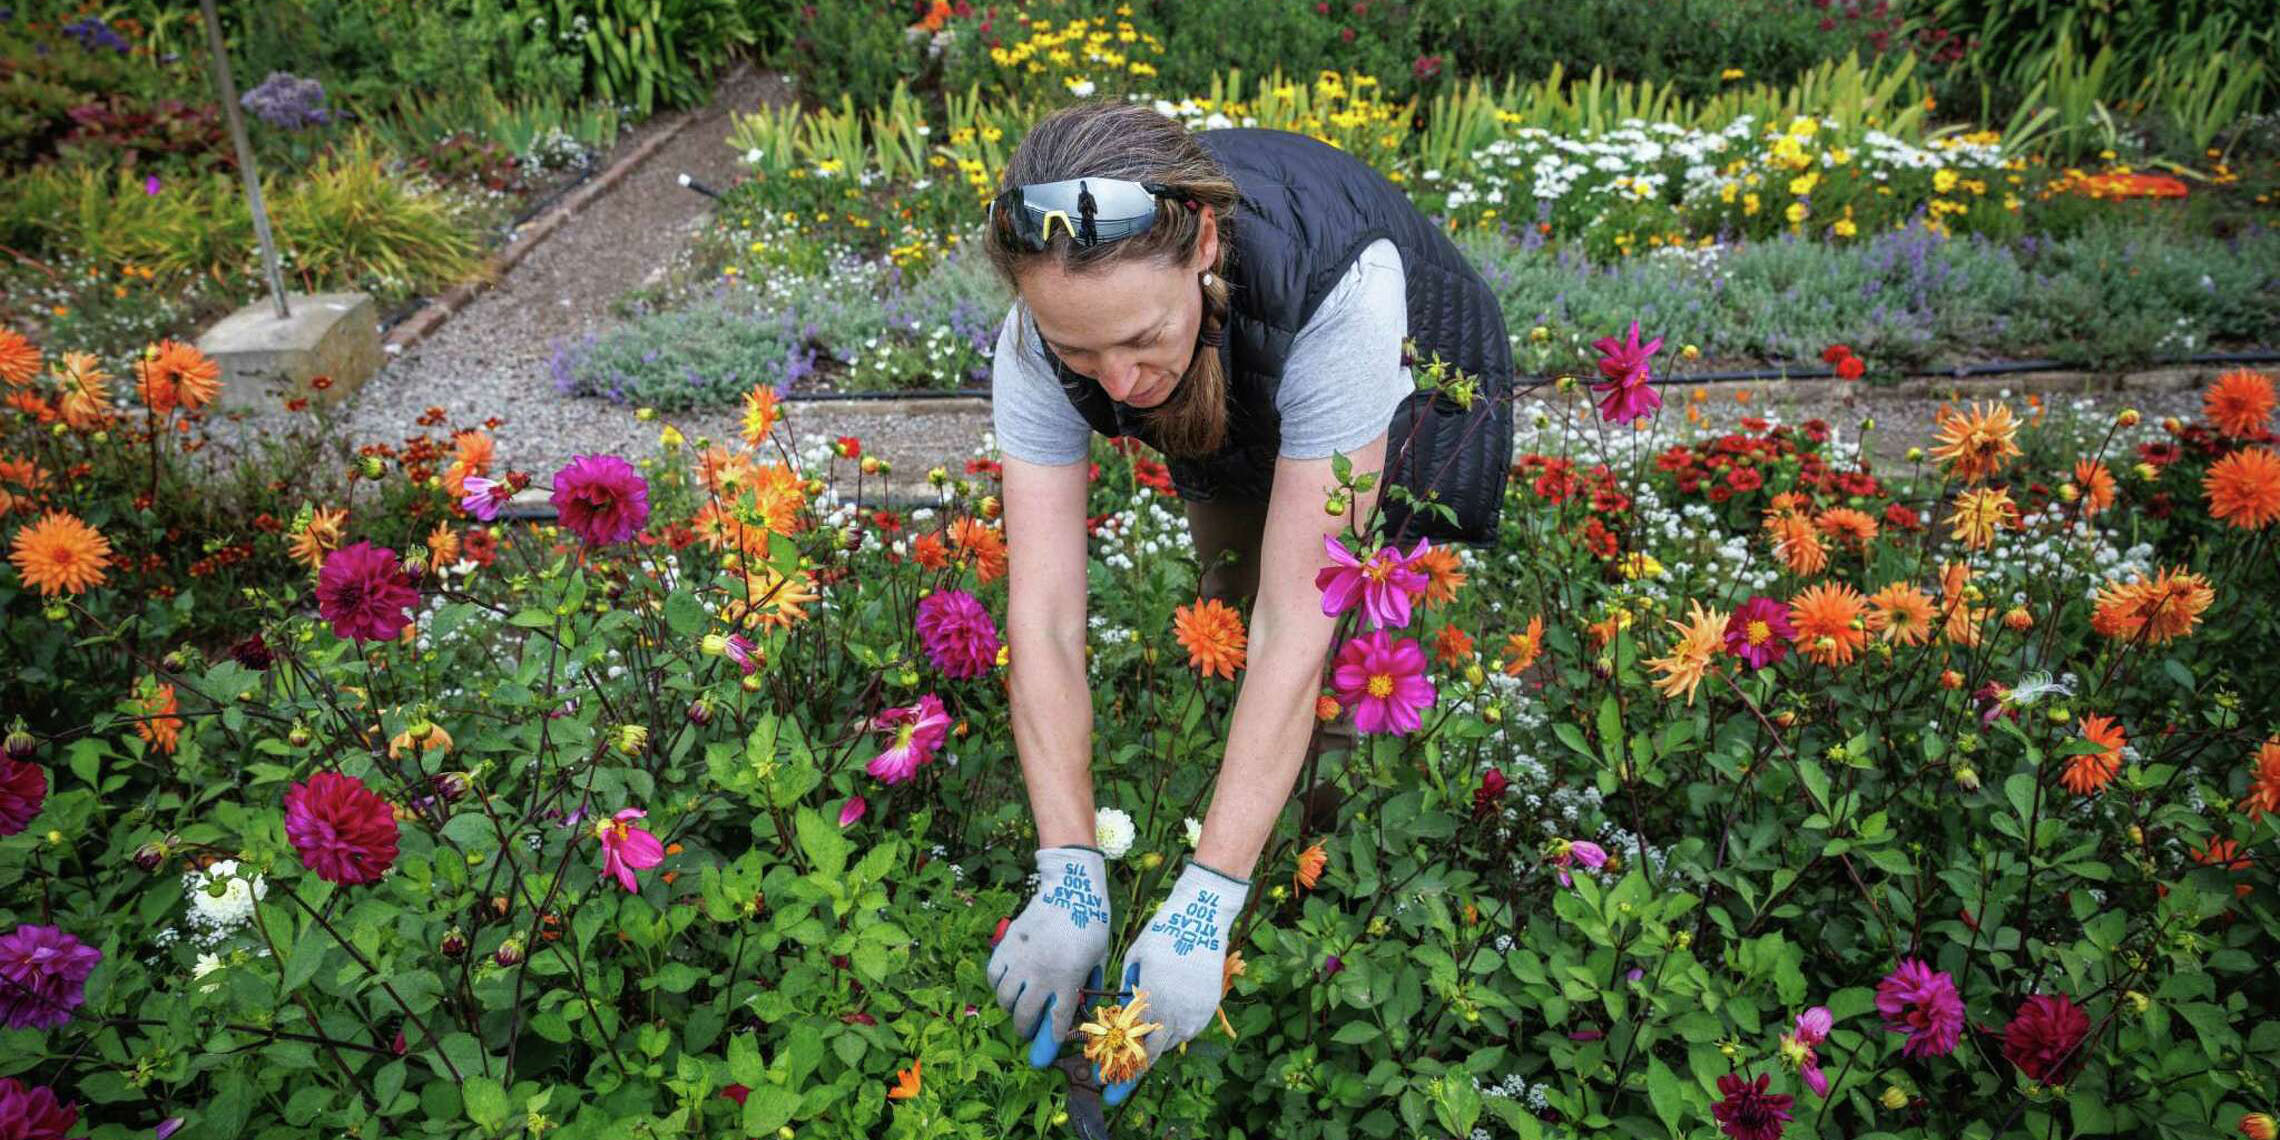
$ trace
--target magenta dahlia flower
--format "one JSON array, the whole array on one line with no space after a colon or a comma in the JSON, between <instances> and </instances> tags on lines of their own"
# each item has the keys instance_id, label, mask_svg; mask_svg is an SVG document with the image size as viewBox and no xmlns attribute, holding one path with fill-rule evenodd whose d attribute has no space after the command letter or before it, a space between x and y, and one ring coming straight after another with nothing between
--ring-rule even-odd
<instances>
[{"instance_id":1,"label":"magenta dahlia flower","mask_svg":"<svg viewBox=\"0 0 2280 1140\"><path fill-rule=\"evenodd\" d=\"M1555 839L1549 848L1548 861L1555 869L1561 887L1572 887L1572 877L1567 869L1572 866L1579 865L1595 871L1604 866L1608 857L1603 847L1591 841L1572 841L1564 839Z\"/></svg>"},{"instance_id":2,"label":"magenta dahlia flower","mask_svg":"<svg viewBox=\"0 0 2280 1140\"><path fill-rule=\"evenodd\" d=\"M1729 619L1724 631L1724 644L1727 650L1756 670L1778 662L1786 656L1796 633L1789 616L1789 607L1773 599L1762 596L1753 596L1736 610Z\"/></svg>"},{"instance_id":3,"label":"magenta dahlia flower","mask_svg":"<svg viewBox=\"0 0 2280 1140\"><path fill-rule=\"evenodd\" d=\"M63 1140L78 1123L77 1104L60 1101L51 1088L24 1084L12 1077L0 1077L0 1135L15 1140Z\"/></svg>"},{"instance_id":4,"label":"magenta dahlia flower","mask_svg":"<svg viewBox=\"0 0 2280 1140\"><path fill-rule=\"evenodd\" d=\"M464 494L460 504L462 509L482 522L495 522L502 504L512 496L512 489L508 484L480 476L469 476L463 479Z\"/></svg>"},{"instance_id":5,"label":"magenta dahlia flower","mask_svg":"<svg viewBox=\"0 0 2280 1140\"><path fill-rule=\"evenodd\" d=\"M646 523L650 510L647 483L629 462L615 455L580 455L554 475L551 499L561 524L579 536L588 546L601 546L632 539Z\"/></svg>"},{"instance_id":6,"label":"magenta dahlia flower","mask_svg":"<svg viewBox=\"0 0 2280 1140\"><path fill-rule=\"evenodd\" d=\"M1793 1100L1788 1094L1768 1094L1769 1075L1761 1075L1753 1082L1735 1074L1727 1074L1717 1078L1717 1088L1725 1099L1711 1108L1722 1132L1736 1140L1778 1140L1792 1116L1790 1110Z\"/></svg>"},{"instance_id":7,"label":"magenta dahlia flower","mask_svg":"<svg viewBox=\"0 0 2280 1140\"><path fill-rule=\"evenodd\" d=\"M287 835L305 865L320 878L340 885L376 882L390 868L398 853L399 828L391 805L354 776L322 770L303 783L292 784L285 796L285 824Z\"/></svg>"},{"instance_id":8,"label":"magenta dahlia flower","mask_svg":"<svg viewBox=\"0 0 2280 1140\"><path fill-rule=\"evenodd\" d=\"M46 774L40 766L0 756L0 838L23 832L40 812L47 792Z\"/></svg>"},{"instance_id":9,"label":"magenta dahlia flower","mask_svg":"<svg viewBox=\"0 0 2280 1140\"><path fill-rule=\"evenodd\" d=\"M1400 628L1409 624L1412 600L1424 594L1430 578L1415 562L1430 549L1429 541L1422 538L1407 556L1391 545L1375 550L1366 561L1329 535L1323 535L1324 548L1335 565L1319 569L1315 583L1323 595L1322 613L1336 618L1359 604L1371 628Z\"/></svg>"},{"instance_id":10,"label":"magenta dahlia flower","mask_svg":"<svg viewBox=\"0 0 2280 1140\"><path fill-rule=\"evenodd\" d=\"M2004 1030L2003 1055L2033 1081L2048 1084L2062 1083L2084 1060L2083 1046L2091 1026L2085 1012L2064 995L2036 995L2028 997Z\"/></svg>"},{"instance_id":11,"label":"magenta dahlia flower","mask_svg":"<svg viewBox=\"0 0 2280 1140\"><path fill-rule=\"evenodd\" d=\"M1628 423L1645 416L1660 408L1663 401L1651 384L1651 358L1664 341L1659 337L1644 345L1639 342L1640 326L1634 319L1629 329L1627 342L1619 342L1613 336L1594 341L1593 346L1602 354L1597 366L1606 380L1593 384L1593 390L1607 394L1599 408L1604 421Z\"/></svg>"},{"instance_id":12,"label":"magenta dahlia flower","mask_svg":"<svg viewBox=\"0 0 2280 1140\"><path fill-rule=\"evenodd\" d=\"M336 636L346 639L391 640L411 621L409 611L418 605L418 593L406 579L392 549L362 541L327 554L319 573L316 596L320 614L331 624Z\"/></svg>"},{"instance_id":13,"label":"magenta dahlia flower","mask_svg":"<svg viewBox=\"0 0 2280 1140\"><path fill-rule=\"evenodd\" d=\"M84 1003L84 982L102 959L103 954L57 927L25 924L0 940L0 1023L10 1028L52 1028L69 1022L72 1010Z\"/></svg>"},{"instance_id":14,"label":"magenta dahlia flower","mask_svg":"<svg viewBox=\"0 0 2280 1140\"><path fill-rule=\"evenodd\" d=\"M1350 639L1338 652L1332 667L1332 686L1340 704L1352 710L1356 732L1399 735L1416 731L1421 725L1420 710L1433 705L1438 697L1433 683L1425 676L1426 655L1415 638L1394 639L1382 629Z\"/></svg>"},{"instance_id":15,"label":"magenta dahlia flower","mask_svg":"<svg viewBox=\"0 0 2280 1140\"><path fill-rule=\"evenodd\" d=\"M969 593L958 589L943 589L922 599L917 606L916 625L923 647L931 662L949 678L964 679L981 676L994 664L1001 644L994 621L982 604Z\"/></svg>"},{"instance_id":16,"label":"magenta dahlia flower","mask_svg":"<svg viewBox=\"0 0 2280 1140\"><path fill-rule=\"evenodd\" d=\"M886 710L872 718L873 729L894 732L894 743L871 760L865 768L868 773L890 785L910 779L921 765L930 763L947 738L951 722L944 707L933 693L921 695L916 704Z\"/></svg>"},{"instance_id":17,"label":"magenta dahlia flower","mask_svg":"<svg viewBox=\"0 0 2280 1140\"><path fill-rule=\"evenodd\" d=\"M1780 1042L1780 1051L1783 1058L1798 1070L1805 1083L1819 1096L1826 1100L1830 1083L1819 1062L1817 1046L1825 1042L1833 1025L1831 1010L1816 1006L1797 1016L1794 1031L1783 1035Z\"/></svg>"},{"instance_id":18,"label":"magenta dahlia flower","mask_svg":"<svg viewBox=\"0 0 2280 1140\"><path fill-rule=\"evenodd\" d=\"M596 821L593 831L603 846L603 875L613 877L626 892L637 892L639 888L635 872L656 867L663 862L665 851L662 842L652 833L632 822L646 817L645 810L629 807L619 811L613 817Z\"/></svg>"},{"instance_id":19,"label":"magenta dahlia flower","mask_svg":"<svg viewBox=\"0 0 2280 1140\"><path fill-rule=\"evenodd\" d=\"M1907 1034L1903 1055L1909 1057L1949 1055L1957 1047L1964 1022L1964 1008L1951 974L1934 970L1917 958L1906 958L1877 986L1876 1005L1890 1032Z\"/></svg>"}]
</instances>

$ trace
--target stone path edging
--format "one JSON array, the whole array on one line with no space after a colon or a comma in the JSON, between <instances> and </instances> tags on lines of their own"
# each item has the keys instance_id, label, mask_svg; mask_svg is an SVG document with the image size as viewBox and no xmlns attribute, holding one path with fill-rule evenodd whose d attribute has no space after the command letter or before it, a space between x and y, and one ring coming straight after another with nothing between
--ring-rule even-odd
<instances>
[{"instance_id":1,"label":"stone path edging","mask_svg":"<svg viewBox=\"0 0 2280 1140\"><path fill-rule=\"evenodd\" d=\"M675 112L675 121L653 133L589 181L518 230L507 247L490 256L473 279L453 285L388 332L382 351L394 356L423 341L519 263L574 216L615 187L704 114L706 105ZM731 77L750 69L750 62L740 61L731 72Z\"/></svg>"}]
</instances>

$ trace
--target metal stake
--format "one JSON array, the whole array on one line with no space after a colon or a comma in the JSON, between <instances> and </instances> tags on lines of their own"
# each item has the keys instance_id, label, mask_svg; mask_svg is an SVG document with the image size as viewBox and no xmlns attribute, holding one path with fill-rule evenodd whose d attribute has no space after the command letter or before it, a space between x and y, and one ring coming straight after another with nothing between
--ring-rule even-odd
<instances>
[{"instance_id":1,"label":"metal stake","mask_svg":"<svg viewBox=\"0 0 2280 1140\"><path fill-rule=\"evenodd\" d=\"M263 257L267 279L280 320L290 319L290 313L276 249L248 136L242 118L222 32L214 0L201 0L203 18L208 31L211 60L223 113L226 118L244 180L253 224Z\"/></svg>"}]
</instances>

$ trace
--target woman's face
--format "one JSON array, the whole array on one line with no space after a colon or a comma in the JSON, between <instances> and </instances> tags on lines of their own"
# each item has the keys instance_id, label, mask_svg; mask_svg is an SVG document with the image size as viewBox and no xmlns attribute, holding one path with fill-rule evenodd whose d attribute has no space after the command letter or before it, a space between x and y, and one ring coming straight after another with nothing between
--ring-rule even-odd
<instances>
[{"instance_id":1,"label":"woman's face","mask_svg":"<svg viewBox=\"0 0 2280 1140\"><path fill-rule=\"evenodd\" d=\"M1073 371L1098 381L1111 398L1133 407L1154 408L1169 398L1190 365L1204 311L1197 276L1217 259L1216 225L1207 208L1194 261L1186 266L1133 258L1081 273L1068 273L1057 265L1042 261L1019 276L1020 291L1048 348Z\"/></svg>"}]
</instances>

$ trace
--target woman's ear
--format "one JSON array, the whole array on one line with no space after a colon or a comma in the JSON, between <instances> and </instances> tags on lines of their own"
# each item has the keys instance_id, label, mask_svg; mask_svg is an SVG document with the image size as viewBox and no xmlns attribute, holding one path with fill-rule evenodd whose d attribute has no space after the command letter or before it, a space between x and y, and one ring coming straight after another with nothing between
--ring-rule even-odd
<instances>
[{"instance_id":1,"label":"woman's ear","mask_svg":"<svg viewBox=\"0 0 2280 1140\"><path fill-rule=\"evenodd\" d=\"M1199 233L1195 261L1190 268L1199 273L1218 264L1219 254L1216 209L1210 205L1203 205L1200 211Z\"/></svg>"}]
</instances>

